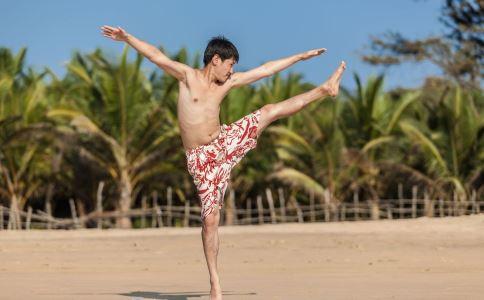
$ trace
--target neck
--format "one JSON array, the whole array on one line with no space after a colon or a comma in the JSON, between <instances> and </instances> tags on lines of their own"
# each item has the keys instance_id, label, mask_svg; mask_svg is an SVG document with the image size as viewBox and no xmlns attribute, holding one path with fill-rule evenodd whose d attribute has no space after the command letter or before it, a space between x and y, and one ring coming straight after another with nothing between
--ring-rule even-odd
<instances>
[{"instance_id":1,"label":"neck","mask_svg":"<svg viewBox=\"0 0 484 300\"><path fill-rule=\"evenodd\" d=\"M209 65L202 69L202 73L204 77L210 84L215 83L217 83L217 80L214 74L213 68Z\"/></svg>"}]
</instances>

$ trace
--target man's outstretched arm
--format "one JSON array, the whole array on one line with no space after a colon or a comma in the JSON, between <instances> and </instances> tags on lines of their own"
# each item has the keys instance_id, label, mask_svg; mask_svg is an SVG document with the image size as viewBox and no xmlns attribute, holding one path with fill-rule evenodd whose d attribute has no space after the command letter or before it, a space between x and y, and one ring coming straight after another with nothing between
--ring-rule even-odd
<instances>
[{"instance_id":1,"label":"man's outstretched arm","mask_svg":"<svg viewBox=\"0 0 484 300\"><path fill-rule=\"evenodd\" d=\"M237 72L232 75L230 81L233 87L237 87L252 83L263 78L270 76L289 67L297 62L311 58L319 55L325 52L327 50L324 48L320 48L311 50L284 58L277 60L268 62L258 67L248 71L244 72Z\"/></svg>"},{"instance_id":2,"label":"man's outstretched arm","mask_svg":"<svg viewBox=\"0 0 484 300\"><path fill-rule=\"evenodd\" d=\"M115 28L110 26L102 26L103 34L104 36L117 41L123 41L127 43L152 62L169 74L175 77L180 81L186 82L186 75L192 68L182 63L172 60L157 48L133 36L120 27Z\"/></svg>"}]
</instances>

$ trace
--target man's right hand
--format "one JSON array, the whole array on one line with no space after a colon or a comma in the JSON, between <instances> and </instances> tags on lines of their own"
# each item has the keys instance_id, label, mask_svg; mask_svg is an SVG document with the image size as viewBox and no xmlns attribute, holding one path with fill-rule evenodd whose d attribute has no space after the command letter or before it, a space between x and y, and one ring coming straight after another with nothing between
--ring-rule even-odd
<instances>
[{"instance_id":1,"label":"man's right hand","mask_svg":"<svg viewBox=\"0 0 484 300\"><path fill-rule=\"evenodd\" d=\"M128 37L128 33L123 29L120 27L115 28L110 26L105 25L101 27L101 28L105 37L110 38L116 41L126 41Z\"/></svg>"}]
</instances>

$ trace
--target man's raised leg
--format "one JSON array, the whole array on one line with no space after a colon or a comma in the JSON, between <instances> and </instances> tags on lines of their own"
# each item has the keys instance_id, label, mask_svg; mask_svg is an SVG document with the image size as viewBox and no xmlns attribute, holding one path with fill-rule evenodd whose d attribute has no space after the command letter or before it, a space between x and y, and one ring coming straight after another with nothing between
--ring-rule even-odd
<instances>
[{"instance_id":1,"label":"man's raised leg","mask_svg":"<svg viewBox=\"0 0 484 300\"><path fill-rule=\"evenodd\" d=\"M298 112L312 102L318 99L329 96L334 97L338 94L341 78L346 66L345 62L341 62L340 66L337 69L326 82L315 88L307 92L295 96L280 102L266 105L261 108L261 115L257 132L257 136L271 123L278 119L292 115Z\"/></svg>"},{"instance_id":2,"label":"man's raised leg","mask_svg":"<svg viewBox=\"0 0 484 300\"><path fill-rule=\"evenodd\" d=\"M210 297L211 300L222 299L222 291L220 286L220 282L218 274L217 263L217 258L219 249L219 245L218 228L220 217L220 212L218 206L203 220L202 229L201 233L202 237L203 246L208 268L210 276L210 282L211 286Z\"/></svg>"}]
</instances>

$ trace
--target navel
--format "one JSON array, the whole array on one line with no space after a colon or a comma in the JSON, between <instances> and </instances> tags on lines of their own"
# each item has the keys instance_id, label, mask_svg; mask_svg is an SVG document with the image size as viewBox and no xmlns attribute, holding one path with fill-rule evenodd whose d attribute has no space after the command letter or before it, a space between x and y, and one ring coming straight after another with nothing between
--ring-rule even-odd
<instances>
[{"instance_id":1,"label":"navel","mask_svg":"<svg viewBox=\"0 0 484 300\"><path fill-rule=\"evenodd\" d=\"M194 98L194 101L197 102L198 100L198 98Z\"/></svg>"}]
</instances>

